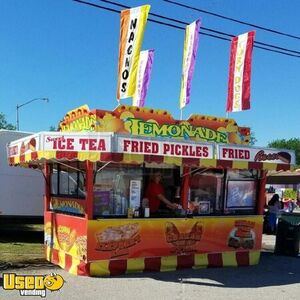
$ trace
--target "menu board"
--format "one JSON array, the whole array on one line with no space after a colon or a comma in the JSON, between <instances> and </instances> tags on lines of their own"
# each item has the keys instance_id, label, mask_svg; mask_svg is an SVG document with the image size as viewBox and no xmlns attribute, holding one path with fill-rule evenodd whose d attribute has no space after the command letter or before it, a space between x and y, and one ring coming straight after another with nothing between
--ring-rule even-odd
<instances>
[{"instance_id":1,"label":"menu board","mask_svg":"<svg viewBox=\"0 0 300 300\"><path fill-rule=\"evenodd\" d=\"M256 199L256 182L254 181L236 181L230 180L232 181L228 181L227 197L226 206L227 209L246 209L253 208L255 207Z\"/></svg>"},{"instance_id":2,"label":"menu board","mask_svg":"<svg viewBox=\"0 0 300 300\"><path fill-rule=\"evenodd\" d=\"M129 203L131 208L140 207L141 195L141 181L139 180L130 180L130 203Z\"/></svg>"}]
</instances>

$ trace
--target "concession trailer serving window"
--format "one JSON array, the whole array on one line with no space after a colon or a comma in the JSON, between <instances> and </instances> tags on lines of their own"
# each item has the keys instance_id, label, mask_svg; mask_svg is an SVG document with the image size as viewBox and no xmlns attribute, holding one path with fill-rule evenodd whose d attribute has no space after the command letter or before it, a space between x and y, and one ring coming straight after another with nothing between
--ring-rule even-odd
<instances>
[{"instance_id":1,"label":"concession trailer serving window","mask_svg":"<svg viewBox=\"0 0 300 300\"><path fill-rule=\"evenodd\" d=\"M71 162L73 163L68 162L67 164L58 163L54 163L50 165L51 175L51 195L54 196L80 198L84 199L86 195L85 188L85 170L82 163L76 162Z\"/></svg>"},{"instance_id":2,"label":"concession trailer serving window","mask_svg":"<svg viewBox=\"0 0 300 300\"><path fill-rule=\"evenodd\" d=\"M140 207L143 178L143 168L137 165L132 165L110 164L106 166L99 163L97 165L97 169L94 176L94 217L107 217L118 216L127 217L127 211L129 207Z\"/></svg>"}]
</instances>

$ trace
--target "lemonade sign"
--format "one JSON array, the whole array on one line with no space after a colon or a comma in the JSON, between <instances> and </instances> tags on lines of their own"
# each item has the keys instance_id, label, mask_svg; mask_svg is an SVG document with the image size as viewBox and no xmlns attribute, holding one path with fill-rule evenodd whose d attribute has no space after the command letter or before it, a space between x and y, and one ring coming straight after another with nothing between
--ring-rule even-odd
<instances>
[{"instance_id":1,"label":"lemonade sign","mask_svg":"<svg viewBox=\"0 0 300 300\"><path fill-rule=\"evenodd\" d=\"M87 105L83 105L67 113L64 118L59 124L59 130L63 132L111 132L130 135L148 137L162 137L178 139L214 142L219 143L242 144L248 145L250 141L250 129L246 127L239 127L236 122L232 119L201 115L192 115L186 120L177 120L173 118L171 114L166 111L131 106L119 105L114 111L98 110L90 110Z\"/></svg>"}]
</instances>

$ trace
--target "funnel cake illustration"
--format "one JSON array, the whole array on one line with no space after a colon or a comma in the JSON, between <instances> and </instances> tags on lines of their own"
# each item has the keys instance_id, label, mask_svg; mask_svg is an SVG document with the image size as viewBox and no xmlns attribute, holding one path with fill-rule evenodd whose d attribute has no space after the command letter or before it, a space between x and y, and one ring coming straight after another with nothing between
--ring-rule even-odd
<instances>
[{"instance_id":1,"label":"funnel cake illustration","mask_svg":"<svg viewBox=\"0 0 300 300\"><path fill-rule=\"evenodd\" d=\"M116 251L124 248L128 248L134 245L140 241L139 227L139 223L130 223L132 224L127 224L119 226L111 226L107 228L103 231L99 233L96 233L97 246L96 250L105 251L110 251L114 250Z\"/></svg>"}]
</instances>

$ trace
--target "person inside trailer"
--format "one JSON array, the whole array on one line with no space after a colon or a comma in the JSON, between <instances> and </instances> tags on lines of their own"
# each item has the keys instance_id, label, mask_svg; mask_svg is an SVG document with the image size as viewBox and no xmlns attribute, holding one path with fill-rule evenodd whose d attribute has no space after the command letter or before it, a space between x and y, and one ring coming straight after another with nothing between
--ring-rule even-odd
<instances>
[{"instance_id":1,"label":"person inside trailer","mask_svg":"<svg viewBox=\"0 0 300 300\"><path fill-rule=\"evenodd\" d=\"M161 181L162 179L162 175L160 171L155 171L153 175L152 174L151 179L146 189L145 196L146 199L148 199L148 203L150 210L150 214L152 215L159 214L160 210L161 204L164 204L167 208L171 210L174 210L179 207L176 203L172 203L171 201L167 199L165 195L165 191L163 185Z\"/></svg>"}]
</instances>

